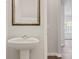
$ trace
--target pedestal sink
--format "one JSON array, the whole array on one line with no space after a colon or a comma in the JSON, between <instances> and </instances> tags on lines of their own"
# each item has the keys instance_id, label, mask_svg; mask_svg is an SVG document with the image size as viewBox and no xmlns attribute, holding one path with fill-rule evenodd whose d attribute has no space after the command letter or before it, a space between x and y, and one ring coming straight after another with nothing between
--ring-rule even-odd
<instances>
[{"instance_id":1,"label":"pedestal sink","mask_svg":"<svg viewBox=\"0 0 79 59\"><path fill-rule=\"evenodd\" d=\"M8 41L8 46L16 49L20 50L20 59L29 59L29 51L33 48L39 44L39 40L37 38L31 37L29 38L13 38L9 40Z\"/></svg>"}]
</instances>

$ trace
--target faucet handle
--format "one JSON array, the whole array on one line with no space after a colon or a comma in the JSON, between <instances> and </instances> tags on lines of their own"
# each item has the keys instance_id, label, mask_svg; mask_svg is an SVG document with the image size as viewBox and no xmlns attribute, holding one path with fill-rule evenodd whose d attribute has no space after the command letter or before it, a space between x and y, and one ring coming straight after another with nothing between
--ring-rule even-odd
<instances>
[{"instance_id":1,"label":"faucet handle","mask_svg":"<svg viewBox=\"0 0 79 59\"><path fill-rule=\"evenodd\" d=\"M21 37L26 38L27 38L27 35L24 35Z\"/></svg>"}]
</instances>

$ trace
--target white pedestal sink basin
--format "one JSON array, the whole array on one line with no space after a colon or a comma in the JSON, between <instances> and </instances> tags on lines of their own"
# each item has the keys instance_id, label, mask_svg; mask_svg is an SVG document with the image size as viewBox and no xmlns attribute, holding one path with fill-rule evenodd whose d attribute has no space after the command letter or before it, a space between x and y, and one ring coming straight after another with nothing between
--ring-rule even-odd
<instances>
[{"instance_id":1,"label":"white pedestal sink basin","mask_svg":"<svg viewBox=\"0 0 79 59\"><path fill-rule=\"evenodd\" d=\"M8 41L8 46L16 49L20 50L20 59L29 59L29 51L33 48L39 44L39 40L33 37L29 37L31 38L13 38L9 40Z\"/></svg>"}]
</instances>

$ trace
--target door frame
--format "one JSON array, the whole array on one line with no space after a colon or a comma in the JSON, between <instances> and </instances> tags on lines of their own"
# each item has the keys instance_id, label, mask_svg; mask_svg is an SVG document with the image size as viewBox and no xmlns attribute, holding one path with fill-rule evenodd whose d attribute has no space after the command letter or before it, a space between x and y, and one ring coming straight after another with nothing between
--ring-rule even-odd
<instances>
[{"instance_id":1,"label":"door frame","mask_svg":"<svg viewBox=\"0 0 79 59\"><path fill-rule=\"evenodd\" d=\"M58 5L59 9L59 13L58 17L59 15L58 20L58 54L60 54L62 58L62 55L63 57L62 52L65 42L64 41L64 1L66 0L59 0L59 7Z\"/></svg>"}]
</instances>

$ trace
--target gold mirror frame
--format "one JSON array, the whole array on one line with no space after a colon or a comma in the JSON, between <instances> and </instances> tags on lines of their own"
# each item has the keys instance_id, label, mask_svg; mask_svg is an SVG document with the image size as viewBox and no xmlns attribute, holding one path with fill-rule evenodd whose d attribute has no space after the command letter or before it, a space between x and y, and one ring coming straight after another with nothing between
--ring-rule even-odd
<instances>
[{"instance_id":1,"label":"gold mirror frame","mask_svg":"<svg viewBox=\"0 0 79 59\"><path fill-rule=\"evenodd\" d=\"M12 25L15 26L39 26L40 24L40 0L38 0L37 6L38 4L37 11L37 23L29 24L27 24L15 23L15 0L12 0Z\"/></svg>"}]
</instances>

